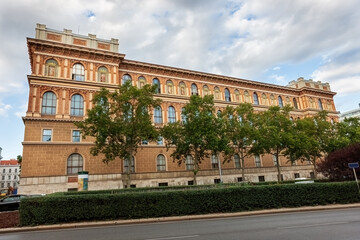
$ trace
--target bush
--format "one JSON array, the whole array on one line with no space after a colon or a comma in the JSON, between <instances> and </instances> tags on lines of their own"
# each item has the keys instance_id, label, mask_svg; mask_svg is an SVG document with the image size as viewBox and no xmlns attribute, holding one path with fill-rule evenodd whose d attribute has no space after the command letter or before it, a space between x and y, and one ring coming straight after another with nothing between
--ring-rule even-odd
<instances>
[{"instance_id":1,"label":"bush","mask_svg":"<svg viewBox=\"0 0 360 240\"><path fill-rule=\"evenodd\" d=\"M243 211L287 207L293 207L342 203L351 203L360 201L356 183L351 182L343 183L288 184L252 186L230 186L223 188L181 191L141 192L131 192L120 194L99 193L101 194L55 195L50 197L38 198L30 198L22 200L20 206L20 225L33 225L98 220L125 219L159 217L185 215Z\"/></svg>"}]
</instances>

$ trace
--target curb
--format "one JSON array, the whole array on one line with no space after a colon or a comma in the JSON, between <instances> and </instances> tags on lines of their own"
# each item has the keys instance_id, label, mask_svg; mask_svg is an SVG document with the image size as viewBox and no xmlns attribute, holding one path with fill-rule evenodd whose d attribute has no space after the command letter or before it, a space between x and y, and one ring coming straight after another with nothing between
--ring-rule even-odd
<instances>
[{"instance_id":1,"label":"curb","mask_svg":"<svg viewBox=\"0 0 360 240\"><path fill-rule=\"evenodd\" d=\"M57 224L51 225L44 225L29 227L24 227L8 228L0 229L0 233L26 232L33 231L49 230L62 229L81 228L92 227L109 226L114 225L128 225L133 224L154 223L166 222L181 221L194 220L207 219L212 219L234 217L252 216L261 215L276 214L298 212L329 210L341 209L356 208L360 208L360 203L356 203L352 204L340 204L317 206L311 206L295 208L286 208L263 210L258 210L245 212L227 213L206 214L200 215L195 215L177 216L156 218L138 219L122 220L100 221L87 222L71 223Z\"/></svg>"}]
</instances>

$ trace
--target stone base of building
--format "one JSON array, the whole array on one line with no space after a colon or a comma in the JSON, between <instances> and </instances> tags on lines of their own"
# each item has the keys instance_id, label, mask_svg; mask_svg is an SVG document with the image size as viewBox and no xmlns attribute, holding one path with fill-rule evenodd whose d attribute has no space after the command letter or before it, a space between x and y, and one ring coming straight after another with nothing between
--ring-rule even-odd
<instances>
[{"instance_id":1,"label":"stone base of building","mask_svg":"<svg viewBox=\"0 0 360 240\"><path fill-rule=\"evenodd\" d=\"M218 183L234 183L244 181L248 182L271 181L277 181L277 171L276 167L265 167L261 168L249 168L245 169L245 179L242 179L241 169L223 169L220 175L219 170L205 170L199 171L196 178L198 185L202 185ZM19 189L19 193L24 194L48 194L57 192L78 191L78 180L77 176L49 176L47 177L25 177L21 178ZM137 173L130 174L130 187L148 187L169 186L192 185L194 178L192 171L180 171L178 172ZM114 174L92 175L89 172L88 186L88 190L120 189L126 187L126 176L123 174ZM311 178L314 171L313 166L308 165L302 166L292 166L282 167L282 176L284 181L293 180L297 177L306 178Z\"/></svg>"}]
</instances>

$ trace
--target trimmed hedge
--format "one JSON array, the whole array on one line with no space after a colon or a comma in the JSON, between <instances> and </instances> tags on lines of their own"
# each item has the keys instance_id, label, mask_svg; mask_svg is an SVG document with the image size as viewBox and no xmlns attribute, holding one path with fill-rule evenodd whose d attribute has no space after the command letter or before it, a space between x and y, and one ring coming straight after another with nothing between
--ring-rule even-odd
<instances>
[{"instance_id":1,"label":"trimmed hedge","mask_svg":"<svg viewBox=\"0 0 360 240\"><path fill-rule=\"evenodd\" d=\"M54 193L48 196L71 195L77 195L100 194L114 194L125 193L144 192L148 192L171 191L178 191L197 190L212 189L221 188L234 187L247 186L271 185L288 184L292 184L296 181L285 181L281 183L275 182L258 182L254 183L250 182L228 183L219 184L203 185L181 185L177 186L157 187L130 188L124 189L116 189L100 190L80 191L62 192Z\"/></svg>"},{"instance_id":2,"label":"trimmed hedge","mask_svg":"<svg viewBox=\"0 0 360 240\"><path fill-rule=\"evenodd\" d=\"M51 197L33 198L22 199L20 206L20 222L21 226L28 225L50 224L83 221L121 219L143 218L171 216L243 211L287 207L293 207L342 203L360 202L360 196L355 182L348 182L344 183L326 183L304 184L294 184L232 187L198 190L150 192L144 193L137 192L117 194L101 194L55 195Z\"/></svg>"}]
</instances>

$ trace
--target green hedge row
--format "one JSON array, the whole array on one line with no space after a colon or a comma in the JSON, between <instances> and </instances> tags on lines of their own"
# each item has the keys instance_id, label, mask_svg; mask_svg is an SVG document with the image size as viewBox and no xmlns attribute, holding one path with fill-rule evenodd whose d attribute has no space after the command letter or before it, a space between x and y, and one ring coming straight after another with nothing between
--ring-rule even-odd
<instances>
[{"instance_id":1,"label":"green hedge row","mask_svg":"<svg viewBox=\"0 0 360 240\"><path fill-rule=\"evenodd\" d=\"M77 195L100 194L114 194L123 193L146 192L169 191L199 190L208 189L221 188L234 187L245 186L252 185L250 186L269 185L288 184L292 184L296 181L285 181L281 183L275 182L258 182L254 183L250 182L228 183L222 184L200 185L181 185L177 186L159 187L152 187L136 188L118 189L102 190L80 191L62 192L51 194L51 196L68 195Z\"/></svg>"},{"instance_id":2,"label":"green hedge row","mask_svg":"<svg viewBox=\"0 0 360 240\"><path fill-rule=\"evenodd\" d=\"M317 205L360 202L360 198L355 182L346 182L344 183L334 183L294 184L232 187L198 190L152 192L142 193L138 192L119 194L63 195L48 197L22 199L20 206L20 222L21 226L28 225L50 224L70 222L100 220L144 218L213 213L245 211L263 209Z\"/></svg>"}]
</instances>

